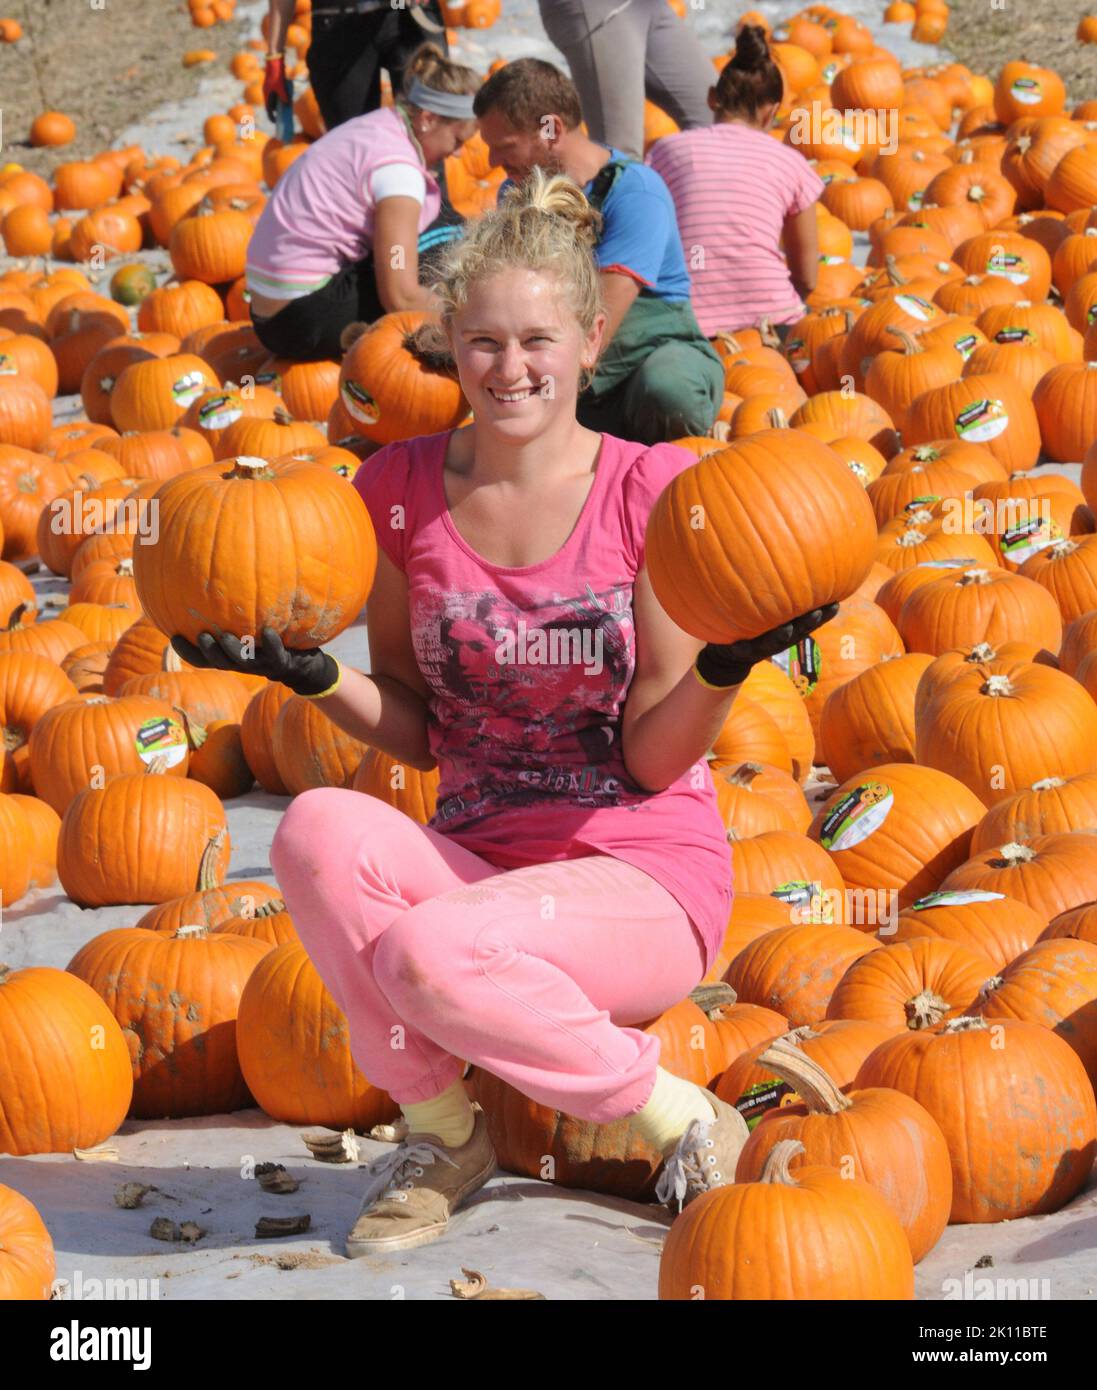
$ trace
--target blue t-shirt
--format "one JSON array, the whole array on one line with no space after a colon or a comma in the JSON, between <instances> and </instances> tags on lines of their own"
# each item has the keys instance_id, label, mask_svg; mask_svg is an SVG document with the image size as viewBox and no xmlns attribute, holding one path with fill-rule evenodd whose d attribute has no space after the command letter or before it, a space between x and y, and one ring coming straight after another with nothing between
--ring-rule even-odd
<instances>
[{"instance_id":1,"label":"blue t-shirt","mask_svg":"<svg viewBox=\"0 0 1097 1390\"><path fill-rule=\"evenodd\" d=\"M602 205L603 231L594 251L596 262L602 270L628 274L651 296L668 301L689 301L691 287L673 201L663 178L646 164L631 160L617 178ZM610 148L611 157L626 160L630 158L621 151ZM589 182L584 190L588 195L592 186Z\"/></svg>"},{"instance_id":2,"label":"blue t-shirt","mask_svg":"<svg viewBox=\"0 0 1097 1390\"><path fill-rule=\"evenodd\" d=\"M595 259L601 270L627 274L640 285L641 293L670 302L689 301L691 287L673 201L664 180L653 169L618 150L609 148L610 156L629 162L616 179L602 206L603 224L602 234L594 249ZM498 197L500 201L514 180L507 179L500 187ZM583 188L589 196L593 179Z\"/></svg>"}]
</instances>

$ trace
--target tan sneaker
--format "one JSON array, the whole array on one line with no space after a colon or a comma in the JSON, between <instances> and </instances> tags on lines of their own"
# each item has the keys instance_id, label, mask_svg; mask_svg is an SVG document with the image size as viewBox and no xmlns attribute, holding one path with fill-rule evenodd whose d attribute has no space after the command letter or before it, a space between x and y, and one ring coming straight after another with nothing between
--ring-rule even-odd
<instances>
[{"instance_id":1,"label":"tan sneaker","mask_svg":"<svg viewBox=\"0 0 1097 1390\"><path fill-rule=\"evenodd\" d=\"M346 1253L349 1258L412 1248L433 1241L445 1233L449 1218L465 1198L485 1184L496 1171L496 1157L482 1110L475 1105L475 1125L469 1140L461 1147L447 1148L435 1134L408 1134L393 1152L369 1165L370 1180L357 1218L346 1240Z\"/></svg>"},{"instance_id":2,"label":"tan sneaker","mask_svg":"<svg viewBox=\"0 0 1097 1390\"><path fill-rule=\"evenodd\" d=\"M736 1108L722 1101L710 1092L707 1096L717 1113L712 1121L693 1120L673 1152L667 1156L656 1186L656 1199L667 1206L676 1201L678 1210L705 1192L734 1182L739 1155L749 1135L747 1123Z\"/></svg>"}]
</instances>

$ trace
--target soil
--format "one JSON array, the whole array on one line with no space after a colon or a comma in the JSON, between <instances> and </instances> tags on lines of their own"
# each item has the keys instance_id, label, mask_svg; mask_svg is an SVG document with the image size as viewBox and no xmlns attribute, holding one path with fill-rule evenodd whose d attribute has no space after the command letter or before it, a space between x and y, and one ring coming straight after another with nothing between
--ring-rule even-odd
<instances>
[{"instance_id":1,"label":"soil","mask_svg":"<svg viewBox=\"0 0 1097 1390\"><path fill-rule=\"evenodd\" d=\"M0 44L0 95L3 141L0 162L14 161L46 177L59 162L84 159L109 146L120 131L163 103L189 98L212 69L226 71L229 61L256 27L240 17L204 30L193 26L186 5L153 0L0 0L0 14L19 20L25 35L16 44ZM31 148L28 138L31 122L42 110L61 110L75 121L78 136L70 145L57 148ZM209 49L219 54L217 61L185 69L181 55L191 49Z\"/></svg>"},{"instance_id":2,"label":"soil","mask_svg":"<svg viewBox=\"0 0 1097 1390\"><path fill-rule=\"evenodd\" d=\"M953 0L949 23L941 47L976 72L995 78L1005 61L1021 59L1051 68L1061 76L1067 86L1068 108L1097 94L1097 46L1080 44L1075 36L1079 19L1088 8L1077 0L1036 0L1025 5L1021 0L997 0L1003 7L994 9L995 0Z\"/></svg>"}]
</instances>

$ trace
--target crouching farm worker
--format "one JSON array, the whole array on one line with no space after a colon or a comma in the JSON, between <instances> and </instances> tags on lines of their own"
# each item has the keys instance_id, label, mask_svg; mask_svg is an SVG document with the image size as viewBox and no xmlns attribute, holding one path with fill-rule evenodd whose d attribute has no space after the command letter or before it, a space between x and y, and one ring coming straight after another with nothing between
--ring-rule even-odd
<instances>
[{"instance_id":1,"label":"crouching farm worker","mask_svg":"<svg viewBox=\"0 0 1097 1390\"><path fill-rule=\"evenodd\" d=\"M294 799L276 833L270 859L307 952L348 1019L351 1053L364 1074L400 1103L408 1138L375 1165L346 1249L353 1256L411 1248L441 1236L453 1211L492 1176L496 1161L483 1113L470 1103L461 1080L464 1059L493 1073L536 1101L597 1124L631 1116L664 1157L659 1199L681 1203L731 1180L747 1127L736 1109L659 1067L659 1040L639 1027L682 999L713 963L727 924L731 892L728 846L705 756L750 665L802 636L830 614L817 611L749 642L705 647L674 625L656 601L644 564L644 532L655 497L694 459L672 445L646 446L588 430L575 417L581 374L595 363L605 323L592 247L597 216L572 181L536 172L446 252L440 318L476 421L469 427L386 446L367 460L354 481L374 520L380 559L367 610L373 674L346 669L322 650L286 651L271 633L255 659L243 660L237 638L172 639L188 661L262 673L313 699L337 725L417 769L441 771L436 814L425 827L379 799L342 789L312 789Z\"/></svg>"},{"instance_id":2,"label":"crouching farm worker","mask_svg":"<svg viewBox=\"0 0 1097 1390\"><path fill-rule=\"evenodd\" d=\"M758 325L764 318L780 329L799 320L805 311L802 300L816 285L818 254L815 205L824 190L823 182L796 148L779 143L768 133L782 98L783 80L760 26L745 26L738 38L735 57L726 64L707 97L716 117L712 126L684 131L655 142L647 161L665 180L674 201L680 235L689 259L694 307L700 326L708 336Z\"/></svg>"},{"instance_id":3,"label":"crouching farm worker","mask_svg":"<svg viewBox=\"0 0 1097 1390\"><path fill-rule=\"evenodd\" d=\"M419 236L436 220L442 199L432 170L475 132L471 97L481 84L478 74L443 57L432 45L423 45L407 67L403 95L394 105L345 122L311 145L283 174L257 224L248 249L247 278L254 330L262 343L275 355L298 360L339 359L343 331L352 322L371 322L386 312L432 308L431 292L419 282Z\"/></svg>"},{"instance_id":4,"label":"crouching farm worker","mask_svg":"<svg viewBox=\"0 0 1097 1390\"><path fill-rule=\"evenodd\" d=\"M630 156L589 139L580 129L582 114L575 85L552 65L532 58L507 64L484 82L473 103L493 165L502 167L511 178L524 179L534 167L565 173L584 188L589 203L603 215L594 253L601 275L606 324L596 373L580 399L578 419L585 426L649 444L709 432L723 398L723 367L699 326L690 303L691 286L670 195L660 176Z\"/></svg>"}]
</instances>

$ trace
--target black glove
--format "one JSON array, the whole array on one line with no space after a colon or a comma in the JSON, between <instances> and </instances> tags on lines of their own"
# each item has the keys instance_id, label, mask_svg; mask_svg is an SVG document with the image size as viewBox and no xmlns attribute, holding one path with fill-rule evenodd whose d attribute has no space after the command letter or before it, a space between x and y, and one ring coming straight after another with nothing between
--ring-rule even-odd
<instances>
[{"instance_id":1,"label":"black glove","mask_svg":"<svg viewBox=\"0 0 1097 1390\"><path fill-rule=\"evenodd\" d=\"M282 683L298 695L315 696L329 689L338 680L339 663L321 649L286 649L277 631L268 627L262 630L254 655L246 659L241 653L241 639L224 632L218 638L208 632L199 633L197 647L178 634L171 638L172 647L183 660L198 668L211 668L261 676Z\"/></svg>"},{"instance_id":2,"label":"black glove","mask_svg":"<svg viewBox=\"0 0 1097 1390\"><path fill-rule=\"evenodd\" d=\"M742 683L755 664L793 646L836 616L839 605L834 603L799 616L791 622L754 637L727 644L708 644L700 652L695 664L696 669L704 681L712 686L729 687Z\"/></svg>"}]
</instances>

